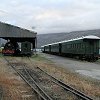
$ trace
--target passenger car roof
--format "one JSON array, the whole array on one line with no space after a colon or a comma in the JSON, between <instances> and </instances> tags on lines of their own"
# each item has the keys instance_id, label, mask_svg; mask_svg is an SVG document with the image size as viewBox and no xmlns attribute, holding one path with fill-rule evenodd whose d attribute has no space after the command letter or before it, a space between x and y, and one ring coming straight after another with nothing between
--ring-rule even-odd
<instances>
[{"instance_id":1,"label":"passenger car roof","mask_svg":"<svg viewBox=\"0 0 100 100\"><path fill-rule=\"evenodd\" d=\"M93 35L89 35L87 36L83 36L78 38L67 40L62 41L49 44L41 46L42 47L52 45L62 43L73 41L84 39L100 39L98 36Z\"/></svg>"}]
</instances>

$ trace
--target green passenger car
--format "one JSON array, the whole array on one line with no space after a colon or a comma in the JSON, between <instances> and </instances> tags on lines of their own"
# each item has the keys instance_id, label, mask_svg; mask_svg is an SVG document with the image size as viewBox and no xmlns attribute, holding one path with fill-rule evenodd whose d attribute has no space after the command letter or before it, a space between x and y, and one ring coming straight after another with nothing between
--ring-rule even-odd
<instances>
[{"instance_id":1,"label":"green passenger car","mask_svg":"<svg viewBox=\"0 0 100 100\"><path fill-rule=\"evenodd\" d=\"M77 40L79 39L76 40L62 43L61 42L62 46L61 51L62 49L61 53L66 55L70 56L74 57L72 56L77 56L81 59L85 59L84 58L88 60L92 60L90 59L95 60L99 58L97 57L99 54L99 40L97 39L91 39L85 38L87 39L81 39Z\"/></svg>"},{"instance_id":2,"label":"green passenger car","mask_svg":"<svg viewBox=\"0 0 100 100\"><path fill-rule=\"evenodd\" d=\"M56 43L52 45L51 46L51 53L54 54L59 54L59 51L58 47L59 49L59 45L60 44Z\"/></svg>"},{"instance_id":3,"label":"green passenger car","mask_svg":"<svg viewBox=\"0 0 100 100\"><path fill-rule=\"evenodd\" d=\"M49 46L50 45L44 47L45 52L49 53Z\"/></svg>"},{"instance_id":4,"label":"green passenger car","mask_svg":"<svg viewBox=\"0 0 100 100\"><path fill-rule=\"evenodd\" d=\"M24 42L22 42L21 45L21 53L22 55L31 56L32 54L32 44L30 42L26 41Z\"/></svg>"}]
</instances>

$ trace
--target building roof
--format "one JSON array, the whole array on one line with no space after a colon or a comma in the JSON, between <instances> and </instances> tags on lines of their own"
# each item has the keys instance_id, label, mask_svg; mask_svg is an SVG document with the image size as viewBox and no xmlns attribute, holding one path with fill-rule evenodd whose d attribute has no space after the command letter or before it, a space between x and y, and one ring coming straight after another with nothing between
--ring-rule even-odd
<instances>
[{"instance_id":1,"label":"building roof","mask_svg":"<svg viewBox=\"0 0 100 100\"><path fill-rule=\"evenodd\" d=\"M0 22L0 37L3 38L11 37L14 38L35 38L37 33L32 31L30 31L26 29L21 28L16 26L11 25L6 23Z\"/></svg>"}]
</instances>

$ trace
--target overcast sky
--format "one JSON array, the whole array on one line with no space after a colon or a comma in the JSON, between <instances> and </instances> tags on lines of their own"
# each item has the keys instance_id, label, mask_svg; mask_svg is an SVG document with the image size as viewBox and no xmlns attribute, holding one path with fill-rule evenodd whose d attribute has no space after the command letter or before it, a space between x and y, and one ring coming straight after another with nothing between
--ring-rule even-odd
<instances>
[{"instance_id":1,"label":"overcast sky","mask_svg":"<svg viewBox=\"0 0 100 100\"><path fill-rule=\"evenodd\" d=\"M39 35L40 34L46 33L63 32L67 32L80 30L95 29L100 29L100 0L2 0L0 3L0 21L9 23L13 25L19 26L32 30L32 26L34 28L33 30L37 31Z\"/></svg>"}]
</instances>

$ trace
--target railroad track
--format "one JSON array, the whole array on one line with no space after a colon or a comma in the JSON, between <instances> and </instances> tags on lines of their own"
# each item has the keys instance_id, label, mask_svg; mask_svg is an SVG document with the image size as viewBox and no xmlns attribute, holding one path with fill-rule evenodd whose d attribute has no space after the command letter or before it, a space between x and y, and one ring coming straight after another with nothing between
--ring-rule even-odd
<instances>
[{"instance_id":1,"label":"railroad track","mask_svg":"<svg viewBox=\"0 0 100 100\"><path fill-rule=\"evenodd\" d=\"M54 100L50 98L38 85L30 75L25 67L25 65L21 66L23 65L20 66L23 68L18 68L18 70L16 64L12 63L10 63L10 61L4 57L4 58L11 67L15 70L26 83L37 93L40 99L45 100Z\"/></svg>"},{"instance_id":2,"label":"railroad track","mask_svg":"<svg viewBox=\"0 0 100 100\"><path fill-rule=\"evenodd\" d=\"M94 100L92 98L81 92L70 86L59 80L49 74L38 67L38 69L45 73L46 74L53 79L52 81L60 86L66 90L69 91L74 94L78 96L80 99L85 100Z\"/></svg>"},{"instance_id":3,"label":"railroad track","mask_svg":"<svg viewBox=\"0 0 100 100\"><path fill-rule=\"evenodd\" d=\"M44 71L38 67L35 67L33 71L33 69L29 69L28 66L24 65L19 66L21 67L15 66L17 65L13 63L9 63L11 62L5 58L5 59L14 70L16 70L17 73L23 78L26 83L27 81L28 86L29 84L33 90L39 95L42 100L67 100L65 99L70 100L68 99L73 98L73 100L93 100L93 99L81 92L75 89L59 80L58 80ZM57 92L59 93L56 93Z\"/></svg>"}]
</instances>

